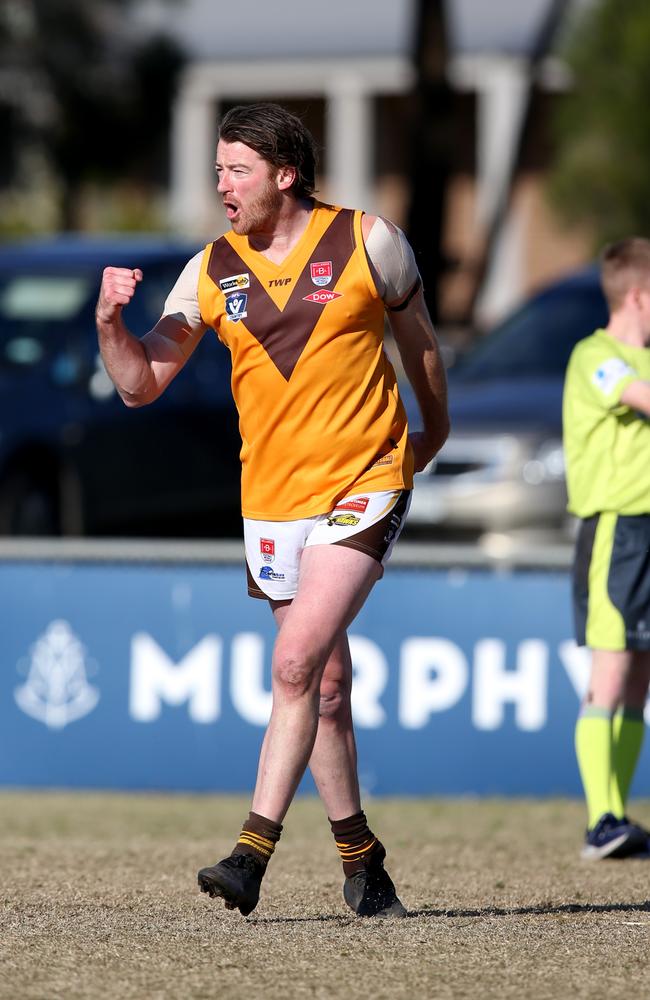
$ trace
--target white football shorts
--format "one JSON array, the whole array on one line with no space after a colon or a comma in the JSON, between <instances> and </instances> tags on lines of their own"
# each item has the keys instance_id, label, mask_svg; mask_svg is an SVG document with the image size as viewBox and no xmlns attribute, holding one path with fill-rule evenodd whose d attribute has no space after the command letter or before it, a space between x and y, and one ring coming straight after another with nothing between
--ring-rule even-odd
<instances>
[{"instance_id":1,"label":"white football shorts","mask_svg":"<svg viewBox=\"0 0 650 1000\"><path fill-rule=\"evenodd\" d=\"M353 548L366 553L374 558L383 566L387 563L395 543L401 532L410 505L411 495L409 489L348 495L339 501L329 513L291 521L266 521L244 518L244 534L249 596L275 600L291 600L297 593L301 552L307 545L336 544Z\"/></svg>"}]
</instances>

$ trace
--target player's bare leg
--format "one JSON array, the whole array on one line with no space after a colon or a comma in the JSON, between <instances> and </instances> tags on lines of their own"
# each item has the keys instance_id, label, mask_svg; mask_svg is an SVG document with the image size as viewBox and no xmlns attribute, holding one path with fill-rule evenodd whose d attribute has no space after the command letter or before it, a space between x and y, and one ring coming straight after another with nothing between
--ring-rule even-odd
<instances>
[{"instance_id":1,"label":"player's bare leg","mask_svg":"<svg viewBox=\"0 0 650 1000\"><path fill-rule=\"evenodd\" d=\"M310 759L315 744L319 722L321 681L327 664L343 632L356 616L381 572L380 564L368 555L344 546L318 545L308 547L302 552L298 593L284 612L273 654L273 707L261 757L253 803L253 811L278 822L282 821Z\"/></svg>"},{"instance_id":2,"label":"player's bare leg","mask_svg":"<svg viewBox=\"0 0 650 1000\"><path fill-rule=\"evenodd\" d=\"M319 545L306 548L302 555L298 593L285 612L274 648L272 668L273 703L271 717L262 748L251 812L231 857L198 873L201 890L224 898L227 908L238 908L245 916L257 905L260 884L268 861L280 836L281 823L307 766L315 743L319 720L320 686L325 667L339 636L357 614L381 572L380 564L364 553L343 546Z\"/></svg>"},{"instance_id":3,"label":"player's bare leg","mask_svg":"<svg viewBox=\"0 0 650 1000\"><path fill-rule=\"evenodd\" d=\"M385 849L369 828L361 805L357 769L357 757L351 707L352 665L347 635L344 631L337 639L323 672L320 687L319 718L316 738L309 762L309 766L320 796L326 809L345 872L344 897L354 911L361 916L404 916L406 911L397 897L393 883L384 868ZM276 620L280 627L288 610L287 603L272 605Z\"/></svg>"},{"instance_id":4,"label":"player's bare leg","mask_svg":"<svg viewBox=\"0 0 650 1000\"><path fill-rule=\"evenodd\" d=\"M339 636L325 666L321 680L319 696L319 717L316 737L309 762L309 768L329 818L335 820L357 813L361 809L357 769L357 756L351 709L352 665L346 632ZM273 602L273 611L276 622L281 627L290 603Z\"/></svg>"}]
</instances>

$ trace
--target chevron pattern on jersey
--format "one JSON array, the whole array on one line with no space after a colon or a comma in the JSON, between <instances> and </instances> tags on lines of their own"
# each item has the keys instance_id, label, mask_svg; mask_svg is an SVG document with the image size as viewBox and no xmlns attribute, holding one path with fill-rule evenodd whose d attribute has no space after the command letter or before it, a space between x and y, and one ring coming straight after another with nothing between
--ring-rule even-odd
<instances>
[{"instance_id":1,"label":"chevron pattern on jersey","mask_svg":"<svg viewBox=\"0 0 650 1000\"><path fill-rule=\"evenodd\" d=\"M305 296L317 290L311 278L309 263L325 260L332 262L332 278L328 288L334 290L338 281L355 249L353 225L354 212L343 208L336 215L314 250L298 278L284 309L278 307L252 269L250 263L241 257L223 236L213 244L207 271L208 276L218 287L220 278L247 271L250 277L250 287L247 291L248 297L246 328L265 350L285 380L289 381L297 363L327 303L303 301Z\"/></svg>"}]
</instances>

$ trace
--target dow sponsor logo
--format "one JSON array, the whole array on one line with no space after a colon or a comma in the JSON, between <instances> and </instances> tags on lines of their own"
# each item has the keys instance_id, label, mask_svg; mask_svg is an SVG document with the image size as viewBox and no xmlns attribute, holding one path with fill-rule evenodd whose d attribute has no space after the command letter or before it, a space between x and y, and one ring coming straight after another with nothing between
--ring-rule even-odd
<instances>
[{"instance_id":1,"label":"dow sponsor logo","mask_svg":"<svg viewBox=\"0 0 650 1000\"><path fill-rule=\"evenodd\" d=\"M319 304L326 304L342 296L342 293L328 290L314 292L302 298L303 300Z\"/></svg>"},{"instance_id":2,"label":"dow sponsor logo","mask_svg":"<svg viewBox=\"0 0 650 1000\"><path fill-rule=\"evenodd\" d=\"M16 689L14 693L16 702L22 711L53 729L60 729L86 715L94 709L100 698L98 689L88 683L87 672L95 669L94 664L87 659L85 648L66 621L54 620L37 640L30 650L30 659L18 663L18 670L27 674L25 683Z\"/></svg>"}]
</instances>

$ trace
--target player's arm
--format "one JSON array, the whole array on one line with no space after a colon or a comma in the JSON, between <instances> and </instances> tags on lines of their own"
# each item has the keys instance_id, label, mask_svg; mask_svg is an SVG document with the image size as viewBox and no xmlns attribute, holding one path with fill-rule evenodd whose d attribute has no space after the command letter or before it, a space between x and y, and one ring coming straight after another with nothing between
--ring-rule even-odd
<instances>
[{"instance_id":1,"label":"player's arm","mask_svg":"<svg viewBox=\"0 0 650 1000\"><path fill-rule=\"evenodd\" d=\"M378 290L386 306L387 315L406 375L412 387L421 411L423 430L410 433L415 459L415 471L421 471L441 448L449 432L446 375L434 329L423 295L420 278L412 249L401 231L385 220L371 216L363 216L363 235Z\"/></svg>"},{"instance_id":2,"label":"player's arm","mask_svg":"<svg viewBox=\"0 0 650 1000\"><path fill-rule=\"evenodd\" d=\"M132 299L143 276L141 270L109 267L104 270L101 288L96 310L96 319L100 352L107 371L123 401L130 407L142 406L155 400L181 369L199 342L206 328L201 319L197 299L198 274L202 254L198 254L186 266L165 303L163 314L152 330L140 339L130 332L123 321L122 310Z\"/></svg>"},{"instance_id":3,"label":"player's arm","mask_svg":"<svg viewBox=\"0 0 650 1000\"><path fill-rule=\"evenodd\" d=\"M650 382L641 379L630 382L623 390L620 397L621 402L632 409L644 414L650 418Z\"/></svg>"}]
</instances>

